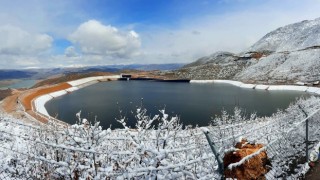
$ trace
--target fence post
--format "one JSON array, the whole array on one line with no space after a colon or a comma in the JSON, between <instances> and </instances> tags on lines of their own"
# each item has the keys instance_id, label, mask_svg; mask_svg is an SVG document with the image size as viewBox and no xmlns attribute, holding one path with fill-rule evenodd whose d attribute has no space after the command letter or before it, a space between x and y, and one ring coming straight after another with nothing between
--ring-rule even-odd
<instances>
[{"instance_id":1,"label":"fence post","mask_svg":"<svg viewBox=\"0 0 320 180\"><path fill-rule=\"evenodd\" d=\"M307 163L309 159L308 154L308 141L309 143L308 136L308 124L309 118L307 119L306 120L306 131L305 129L306 133L305 131L306 135L305 145L306 147L306 161ZM298 106L304 114L306 118L308 117L308 115L300 105L298 105Z\"/></svg>"},{"instance_id":2,"label":"fence post","mask_svg":"<svg viewBox=\"0 0 320 180\"><path fill-rule=\"evenodd\" d=\"M224 168L223 161L220 155L216 149L217 149L217 148L214 143L209 136L209 131L204 131L204 133L211 149L217 160L218 164L218 168L219 172L221 175L221 179L224 179Z\"/></svg>"}]
</instances>

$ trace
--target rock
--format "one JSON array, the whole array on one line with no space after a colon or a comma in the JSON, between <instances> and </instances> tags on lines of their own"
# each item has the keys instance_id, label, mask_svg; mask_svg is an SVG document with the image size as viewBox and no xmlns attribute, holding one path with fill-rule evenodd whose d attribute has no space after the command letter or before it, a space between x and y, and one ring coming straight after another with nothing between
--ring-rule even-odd
<instances>
[{"instance_id":1,"label":"rock","mask_svg":"<svg viewBox=\"0 0 320 180\"><path fill-rule=\"evenodd\" d=\"M257 179L265 179L265 174L268 173L271 168L271 164L266 152L267 151L263 151L259 154L253 157L248 161L247 161L241 165L234 168L230 170L228 167L230 164L238 162L245 157L251 154L256 152L260 149L263 148L263 144L250 144L246 139L242 139L241 141L236 144L235 148L239 149L225 154L223 161L224 163L224 169L225 169L224 173L226 178L232 178L240 180Z\"/></svg>"}]
</instances>

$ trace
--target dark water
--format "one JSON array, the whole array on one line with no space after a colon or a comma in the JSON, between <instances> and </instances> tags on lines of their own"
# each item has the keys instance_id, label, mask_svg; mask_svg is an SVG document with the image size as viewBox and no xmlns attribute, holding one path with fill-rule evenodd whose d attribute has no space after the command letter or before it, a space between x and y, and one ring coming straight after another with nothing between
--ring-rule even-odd
<instances>
[{"instance_id":1,"label":"dark water","mask_svg":"<svg viewBox=\"0 0 320 180\"><path fill-rule=\"evenodd\" d=\"M112 124L112 128L121 128L120 124L114 119L119 117L119 106L122 110L122 114L129 117L128 124L134 128L135 121L132 115L131 111L136 111L137 106L141 105L141 98L143 98L143 105L148 109L148 113L152 115L159 114L159 110L165 107L166 111L169 115L179 115L182 123L186 125L193 125L206 126L214 115L220 115L223 109L232 113L235 106L242 107L247 115L256 111L258 116L269 116L277 111L277 109L284 109L297 98L303 96L308 96L306 93L294 91L272 91L245 89L226 84L203 84L181 83L158 82L146 81L114 81L110 82L99 83L79 90L67 95L59 97L47 103L46 107L50 115L62 120L71 124L76 122L75 114L82 109L82 117L88 118L88 120L95 120L95 115L105 129Z\"/></svg>"}]
</instances>

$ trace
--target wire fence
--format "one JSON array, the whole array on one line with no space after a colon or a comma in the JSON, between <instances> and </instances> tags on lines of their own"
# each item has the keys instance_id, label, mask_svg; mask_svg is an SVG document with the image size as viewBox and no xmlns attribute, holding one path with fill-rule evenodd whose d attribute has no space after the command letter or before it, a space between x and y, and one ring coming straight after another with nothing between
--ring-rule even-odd
<instances>
[{"instance_id":1,"label":"wire fence","mask_svg":"<svg viewBox=\"0 0 320 180\"><path fill-rule=\"evenodd\" d=\"M126 131L121 130L108 134L102 134L107 131L101 131L81 132L85 129L80 129L77 131L71 127L62 131L54 127L40 128L11 121L7 119L2 119L3 124L9 127L19 127L19 131L3 128L0 131L1 136L0 141L0 151L4 155L9 154L14 156L9 159L14 159L15 163L9 164L5 167L0 167L1 172L0 177L21 178L41 179L47 177L43 172L48 172L47 176L70 179L77 179L76 176L85 177L90 177L90 172L93 177L105 178L114 179L118 177L127 178L134 177L138 178L155 177L160 173L164 177L180 177L185 176L194 179L201 178L197 171L202 172L198 168L206 169L210 172L214 172L215 161L213 156L209 154L203 157L204 154L210 153L209 147L200 129L196 130L192 129L187 130L183 130L183 134L175 132L169 132L166 130L158 130L158 134L156 137L153 131L147 130L143 135L131 130ZM173 162L167 165L165 161L158 161L159 165L154 165L156 159L164 159L159 156L165 156ZM216 173L212 173L205 176L210 179L220 176ZM90 133L97 132L95 135L97 141L93 142ZM108 142L106 144L97 145L103 142ZM22 166L28 163L28 168ZM190 151L193 152L192 156L189 155ZM28 146L23 148L21 144ZM89 147L100 147L95 149ZM18 138L19 142L15 142Z\"/></svg>"},{"instance_id":2,"label":"wire fence","mask_svg":"<svg viewBox=\"0 0 320 180\"><path fill-rule=\"evenodd\" d=\"M225 166L225 170L234 170L241 166L244 167L248 167L248 165L255 157L265 151L270 162L271 163L266 166L268 173L264 174L267 179L296 179L303 178L304 174L298 173L303 171L308 160L310 150L315 147L315 145L319 143L320 137L320 112L319 110L309 115L309 117L301 108L301 110L306 117L301 120L295 120L298 118L292 117L284 117L266 121L254 122L250 121L245 123L227 124L210 128L211 141L217 146L215 148L219 149L219 154L225 154L231 151L236 153L237 149L233 147L238 141L239 136L248 138L249 143L253 144L258 143L265 145L254 153L244 157L240 162L232 163Z\"/></svg>"},{"instance_id":3,"label":"wire fence","mask_svg":"<svg viewBox=\"0 0 320 180\"><path fill-rule=\"evenodd\" d=\"M116 130L111 133L97 129L83 133L83 129L74 129L67 127L62 130L58 126L52 125L40 128L36 126L29 125L7 118L1 118L0 122L2 127L0 131L0 157L7 159L5 164L0 165L0 179L74 179L85 177L112 179L120 178L153 179L222 179L225 172L219 172L219 164L201 128L188 129L179 131L157 130L140 132L129 130ZM208 127L210 140L215 146L217 153L223 158L224 154L237 150L234 146L240 137L246 137L251 144L259 143L264 145L258 151L246 156L242 160L227 165L223 164L224 170L230 170L235 169L249 162L260 153L266 152L269 162L265 179L297 179L304 176L300 173L308 159L309 152L320 140L320 111L308 114L301 109L302 113L285 116L280 115L275 118L264 118L249 120L241 119L237 121Z\"/></svg>"}]
</instances>

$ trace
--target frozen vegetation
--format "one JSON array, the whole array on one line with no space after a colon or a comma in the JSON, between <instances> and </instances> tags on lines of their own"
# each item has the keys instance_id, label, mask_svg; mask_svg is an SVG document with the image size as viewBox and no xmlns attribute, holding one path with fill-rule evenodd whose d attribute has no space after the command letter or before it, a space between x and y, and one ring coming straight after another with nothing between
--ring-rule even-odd
<instances>
[{"instance_id":1,"label":"frozen vegetation","mask_svg":"<svg viewBox=\"0 0 320 180\"><path fill-rule=\"evenodd\" d=\"M145 108L141 107L134 112L137 121L135 129L131 129L126 126L127 118L123 116L118 117L118 122L123 125L123 129L113 130L109 128L103 131L98 122L81 118L81 112L76 114L79 120L78 124L66 127L55 123L37 126L24 123L5 114L0 114L0 177L26 179L71 179L75 178L86 179L126 179L130 178L141 179L214 179L220 177L216 160L208 144L203 131L210 132L211 139L216 143L220 154L233 150L235 142L241 137L264 144L267 152L272 164L271 169L266 176L268 180L277 177L298 177L307 168L302 161L296 160L304 157L304 125L306 114L313 117L309 120L310 130L310 140L317 142L320 137L318 124L319 120L319 98L313 97L307 99L301 99L284 111L280 111L269 117L256 117L254 114L247 118L237 107L232 115L224 112L213 120L211 125L205 128L189 127L183 130L178 117L169 117L164 110L160 110L158 115L150 116ZM250 161L254 154L237 163L225 167L231 169Z\"/></svg>"}]
</instances>

